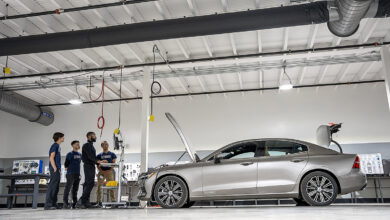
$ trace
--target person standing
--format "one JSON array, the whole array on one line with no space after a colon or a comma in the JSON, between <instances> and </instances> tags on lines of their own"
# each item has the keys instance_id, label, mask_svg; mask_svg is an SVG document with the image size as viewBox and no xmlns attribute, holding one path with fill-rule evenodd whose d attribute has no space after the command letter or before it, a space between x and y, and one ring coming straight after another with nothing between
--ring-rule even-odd
<instances>
[{"instance_id":1,"label":"person standing","mask_svg":"<svg viewBox=\"0 0 390 220\"><path fill-rule=\"evenodd\" d=\"M80 145L79 141L75 140L71 143L73 150L66 155L65 166L66 172L67 170L66 176L66 180L67 180L64 192L63 199L64 207L65 209L74 208L77 202L77 194L79 186L80 180L80 166L82 154L77 151L80 149ZM71 206L68 201L68 197L71 187L72 189L72 200L73 202Z\"/></svg>"},{"instance_id":2,"label":"person standing","mask_svg":"<svg viewBox=\"0 0 390 220\"><path fill-rule=\"evenodd\" d=\"M110 181L114 181L115 179L114 173L113 171L113 167L106 167L99 165L98 166L99 173L97 174L98 184L98 188L96 192L97 194L97 198L98 206L102 206L102 188L104 181L108 182ZM109 145L107 141L105 141L100 144L103 150L103 151L96 156L100 160L107 160L109 164L110 163L115 163L117 157L115 153L109 151ZM114 190L109 190L111 201L111 202L115 202L115 197Z\"/></svg>"},{"instance_id":3,"label":"person standing","mask_svg":"<svg viewBox=\"0 0 390 220\"><path fill-rule=\"evenodd\" d=\"M95 170L95 165L106 162L108 161L101 161L97 159L96 155L96 151L93 145L94 142L96 142L96 134L93 132L88 132L86 136L87 136L88 142L83 145L82 150L82 160L84 164L84 173L85 179L83 187L83 192L81 197L79 201L77 202L76 207L79 208L85 209L86 208L92 208L92 205L90 203L90 194L94 186Z\"/></svg>"},{"instance_id":4,"label":"person standing","mask_svg":"<svg viewBox=\"0 0 390 220\"><path fill-rule=\"evenodd\" d=\"M46 194L46 198L44 210L54 210L59 208L57 202L57 197L59 189L59 186L61 174L61 151L60 144L64 142L64 134L59 132L55 132L53 136L53 139L55 143L53 143L49 151L49 162L50 180Z\"/></svg>"}]
</instances>

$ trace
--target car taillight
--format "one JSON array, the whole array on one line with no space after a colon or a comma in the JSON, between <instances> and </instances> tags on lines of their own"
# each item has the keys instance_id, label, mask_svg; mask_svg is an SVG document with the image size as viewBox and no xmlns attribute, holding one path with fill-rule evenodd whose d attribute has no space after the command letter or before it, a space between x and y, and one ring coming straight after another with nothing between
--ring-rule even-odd
<instances>
[{"instance_id":1,"label":"car taillight","mask_svg":"<svg viewBox=\"0 0 390 220\"><path fill-rule=\"evenodd\" d=\"M360 169L360 159L357 155L356 157L353 165L353 168Z\"/></svg>"}]
</instances>

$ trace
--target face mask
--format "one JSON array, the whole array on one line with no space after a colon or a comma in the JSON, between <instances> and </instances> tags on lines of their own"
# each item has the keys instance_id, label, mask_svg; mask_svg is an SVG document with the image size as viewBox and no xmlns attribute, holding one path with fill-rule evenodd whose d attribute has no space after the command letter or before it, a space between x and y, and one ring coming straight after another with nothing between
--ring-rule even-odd
<instances>
[{"instance_id":1,"label":"face mask","mask_svg":"<svg viewBox=\"0 0 390 220\"><path fill-rule=\"evenodd\" d=\"M91 138L92 143L93 142L96 142L96 138Z\"/></svg>"}]
</instances>

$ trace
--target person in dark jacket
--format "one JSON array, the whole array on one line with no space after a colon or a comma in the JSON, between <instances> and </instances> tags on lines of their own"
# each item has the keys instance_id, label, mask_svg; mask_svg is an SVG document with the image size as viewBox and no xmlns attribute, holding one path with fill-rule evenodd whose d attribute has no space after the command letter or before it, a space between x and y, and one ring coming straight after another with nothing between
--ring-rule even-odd
<instances>
[{"instance_id":1,"label":"person in dark jacket","mask_svg":"<svg viewBox=\"0 0 390 220\"><path fill-rule=\"evenodd\" d=\"M66 176L66 180L67 180L64 192L63 199L64 207L65 209L74 208L77 202L77 194L79 186L80 180L80 166L82 154L77 151L80 149L80 145L79 141L75 140L71 143L73 150L66 155L65 166L66 172L67 170ZM68 201L68 197L71 187L72 189L72 202L73 200L72 206L71 206Z\"/></svg>"},{"instance_id":2,"label":"person in dark jacket","mask_svg":"<svg viewBox=\"0 0 390 220\"><path fill-rule=\"evenodd\" d=\"M53 143L49 151L49 162L50 178L47 192L46 193L46 200L44 209L47 210L54 210L59 208L57 202L57 197L59 189L59 186L61 174L61 151L60 144L64 142L64 134L59 132L55 132L53 136L53 139L55 143Z\"/></svg>"},{"instance_id":3,"label":"person in dark jacket","mask_svg":"<svg viewBox=\"0 0 390 220\"><path fill-rule=\"evenodd\" d=\"M82 150L82 160L84 164L84 173L85 179L83 187L83 192L81 197L79 201L77 202L76 207L79 208L85 209L86 208L93 208L93 207L90 203L90 194L94 186L95 170L95 165L102 163L106 163L107 161L106 160L100 161L96 156L96 151L94 146L93 145L94 142L96 142L96 134L93 132L88 132L87 135L88 142L83 145Z\"/></svg>"}]
</instances>

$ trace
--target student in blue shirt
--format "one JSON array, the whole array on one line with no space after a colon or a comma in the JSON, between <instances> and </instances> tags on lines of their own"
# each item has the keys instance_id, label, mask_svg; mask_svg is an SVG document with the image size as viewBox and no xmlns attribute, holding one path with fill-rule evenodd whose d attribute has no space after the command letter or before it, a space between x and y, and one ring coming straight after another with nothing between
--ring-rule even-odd
<instances>
[{"instance_id":1,"label":"student in blue shirt","mask_svg":"<svg viewBox=\"0 0 390 220\"><path fill-rule=\"evenodd\" d=\"M64 134L59 132L55 132L53 136L54 143L51 147L49 151L49 160L50 180L47 191L46 195L45 210L54 210L59 208L57 204L57 197L59 189L59 186L61 174L61 151L60 144L64 142Z\"/></svg>"},{"instance_id":2,"label":"student in blue shirt","mask_svg":"<svg viewBox=\"0 0 390 220\"><path fill-rule=\"evenodd\" d=\"M98 182L97 187L98 185L97 192L97 198L98 206L100 205L101 207L102 199L102 188L104 181L108 182L110 181L114 181L115 179L114 173L113 171L113 167L106 167L98 165L98 168L99 172L97 175ZM105 160L109 163L115 163L117 157L115 153L109 151L109 145L107 141L101 142L101 146L103 150L104 151L97 155L98 160ZM113 190L109 190L110 195L111 199L111 202L115 202L115 195Z\"/></svg>"},{"instance_id":3,"label":"student in blue shirt","mask_svg":"<svg viewBox=\"0 0 390 220\"><path fill-rule=\"evenodd\" d=\"M66 184L63 197L64 207L65 209L74 208L77 202L77 194L79 186L80 180L80 166L82 154L77 151L80 149L80 145L79 141L75 140L71 143L73 150L66 155L65 166L66 172L67 170L66 177L67 181ZM73 200L72 206L71 206L68 201L68 197L71 187L72 189L72 202Z\"/></svg>"}]
</instances>

